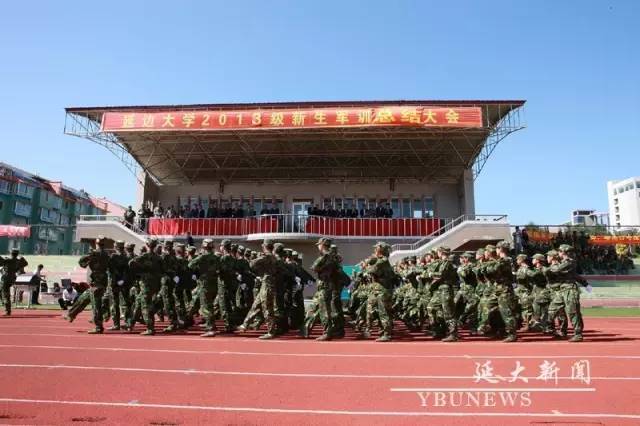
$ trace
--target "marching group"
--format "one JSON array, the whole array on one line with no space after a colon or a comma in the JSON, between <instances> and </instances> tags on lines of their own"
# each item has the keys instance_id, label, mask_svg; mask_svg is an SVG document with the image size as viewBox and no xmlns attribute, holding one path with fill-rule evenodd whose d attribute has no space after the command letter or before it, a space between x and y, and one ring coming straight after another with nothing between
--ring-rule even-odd
<instances>
[{"instance_id":1,"label":"marching group","mask_svg":"<svg viewBox=\"0 0 640 426\"><path fill-rule=\"evenodd\" d=\"M472 252L465 252L459 259L443 246L421 258L406 258L393 267L389 261L390 246L383 242L377 243L371 256L360 263L358 271L351 278L344 273L338 248L326 237L316 243L320 254L311 267L314 277L302 267L302 256L280 243L264 240L260 253L224 240L216 248L212 240L205 239L200 250L167 241L162 244L150 239L139 254L134 254L134 245L117 241L113 255L104 250L104 238L98 238L95 250L80 259L80 266L90 268L90 291L85 292L64 317L70 321L92 303L94 328L88 333L103 333L103 324L111 316L114 330L123 329L132 331L137 322L146 325L143 335L153 335L156 316L170 323L163 331L168 333L194 326L198 315L204 328L202 337L212 337L219 333L243 332L266 324L266 332L260 339L271 339L295 329L303 337L309 337L315 324L321 323L322 333L316 340L329 340L345 336L345 324L351 325L361 338L369 338L375 327L379 330L378 341L391 341L394 320L401 320L411 331L427 333L446 342L460 340L459 330L466 327L472 335L500 337L506 342L517 341L517 331L521 328L562 338L567 336L569 321L573 328L572 342L582 341L583 323L580 310L580 285L588 284L577 274L572 246L564 245L543 255L535 253L530 267L527 256L522 254L512 262L509 243L504 242ZM303 288L315 281L318 287L309 307L305 309ZM350 321L346 321L341 296L344 287L350 287L350 299L346 311ZM222 320L223 329L216 329L216 319Z\"/></svg>"}]
</instances>

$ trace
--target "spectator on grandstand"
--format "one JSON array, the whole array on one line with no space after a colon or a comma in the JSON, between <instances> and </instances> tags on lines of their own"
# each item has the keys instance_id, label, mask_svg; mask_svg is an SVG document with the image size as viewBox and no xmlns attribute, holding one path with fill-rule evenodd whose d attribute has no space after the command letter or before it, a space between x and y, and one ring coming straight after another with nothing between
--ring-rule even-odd
<instances>
[{"instance_id":1,"label":"spectator on grandstand","mask_svg":"<svg viewBox=\"0 0 640 426\"><path fill-rule=\"evenodd\" d=\"M153 216L157 218L159 218L163 217L164 213L164 208L163 208L161 203L160 202L154 207L153 212Z\"/></svg>"},{"instance_id":2,"label":"spectator on grandstand","mask_svg":"<svg viewBox=\"0 0 640 426\"><path fill-rule=\"evenodd\" d=\"M218 216L218 212L217 203L211 202L210 202L207 209L206 213L206 217L209 218L215 218Z\"/></svg>"},{"instance_id":3,"label":"spectator on grandstand","mask_svg":"<svg viewBox=\"0 0 640 426\"><path fill-rule=\"evenodd\" d=\"M236 218L240 218L244 217L244 210L236 204L235 204L232 210L232 217Z\"/></svg>"},{"instance_id":4,"label":"spectator on grandstand","mask_svg":"<svg viewBox=\"0 0 640 426\"><path fill-rule=\"evenodd\" d=\"M137 214L133 211L132 206L129 205L127 209L125 210L124 215L125 226L127 226L130 230L133 226L134 220Z\"/></svg>"},{"instance_id":5,"label":"spectator on grandstand","mask_svg":"<svg viewBox=\"0 0 640 426\"><path fill-rule=\"evenodd\" d=\"M74 304L78 298L79 294L77 290L72 286L68 286L63 290L62 295L58 300L58 302L62 310L66 310Z\"/></svg>"},{"instance_id":6,"label":"spectator on grandstand","mask_svg":"<svg viewBox=\"0 0 640 426\"><path fill-rule=\"evenodd\" d=\"M515 230L512 234L512 236L514 247L516 254L518 254L522 253L523 249L522 238L522 234L520 229L518 225L517 227L516 225Z\"/></svg>"},{"instance_id":7,"label":"spectator on grandstand","mask_svg":"<svg viewBox=\"0 0 640 426\"><path fill-rule=\"evenodd\" d=\"M528 233L526 228L523 228L521 231L521 236L523 249L527 249L529 245L529 238Z\"/></svg>"},{"instance_id":8,"label":"spectator on grandstand","mask_svg":"<svg viewBox=\"0 0 640 426\"><path fill-rule=\"evenodd\" d=\"M256 216L256 211L254 206L253 203L250 203L247 210L246 215L250 217Z\"/></svg>"},{"instance_id":9,"label":"spectator on grandstand","mask_svg":"<svg viewBox=\"0 0 640 426\"><path fill-rule=\"evenodd\" d=\"M187 247L191 246L195 246L194 240L190 232L186 232L186 241Z\"/></svg>"}]
</instances>

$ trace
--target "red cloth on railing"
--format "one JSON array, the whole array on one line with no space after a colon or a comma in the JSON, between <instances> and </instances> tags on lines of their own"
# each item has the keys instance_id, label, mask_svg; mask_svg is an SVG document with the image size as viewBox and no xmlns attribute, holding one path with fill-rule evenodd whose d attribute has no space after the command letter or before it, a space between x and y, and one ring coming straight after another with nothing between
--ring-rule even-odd
<instances>
[{"instance_id":1,"label":"red cloth on railing","mask_svg":"<svg viewBox=\"0 0 640 426\"><path fill-rule=\"evenodd\" d=\"M350 236L427 236L441 227L441 219L429 219L425 218L421 219L407 218L382 219L376 218L340 218L312 217L307 219L306 224L306 232L316 234L325 235Z\"/></svg>"},{"instance_id":2,"label":"red cloth on railing","mask_svg":"<svg viewBox=\"0 0 640 426\"><path fill-rule=\"evenodd\" d=\"M148 228L149 235L182 235L188 232L195 236L240 236L255 233L273 233L278 231L278 220L274 217L253 217L251 218L220 218L198 219L171 219L153 218L149 219Z\"/></svg>"}]
</instances>

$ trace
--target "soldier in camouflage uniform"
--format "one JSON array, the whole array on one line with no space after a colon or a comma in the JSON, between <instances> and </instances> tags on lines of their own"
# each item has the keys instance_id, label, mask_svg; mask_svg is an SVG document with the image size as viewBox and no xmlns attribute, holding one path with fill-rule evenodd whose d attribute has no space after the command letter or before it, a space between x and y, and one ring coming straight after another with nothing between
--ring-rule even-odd
<instances>
[{"instance_id":1,"label":"soldier in camouflage uniform","mask_svg":"<svg viewBox=\"0 0 640 426\"><path fill-rule=\"evenodd\" d=\"M188 266L189 260L185 251L185 245L181 243L175 245L175 261L176 267L175 271L179 281L174 285L174 297L178 322L183 327L188 324L187 313L187 307L191 300L191 292L194 286L191 272Z\"/></svg>"},{"instance_id":2,"label":"soldier in camouflage uniform","mask_svg":"<svg viewBox=\"0 0 640 426\"><path fill-rule=\"evenodd\" d=\"M496 247L493 245L487 245L483 252L483 258L481 262L478 262L475 271L479 281L478 290L479 299L478 310L478 330L479 334L486 335L499 332L497 317L499 318L498 311L498 300L495 291L495 286L491 279L488 272L489 268L492 268L497 261L496 254Z\"/></svg>"},{"instance_id":3,"label":"soldier in camouflage uniform","mask_svg":"<svg viewBox=\"0 0 640 426\"><path fill-rule=\"evenodd\" d=\"M276 305L277 327L277 334L285 334L289 329L289 317L291 305L291 298L293 293L293 289L295 285L295 277L292 268L285 262L286 254L286 250L284 244L280 243L275 243L273 253L276 259L277 269L276 284L277 282Z\"/></svg>"},{"instance_id":4,"label":"soldier in camouflage uniform","mask_svg":"<svg viewBox=\"0 0 640 426\"><path fill-rule=\"evenodd\" d=\"M236 290L235 303L237 311L237 317L243 320L246 316L253 303L253 289L255 285L255 276L250 268L249 261L246 254L250 254L250 250L243 247L244 246L239 246L236 257L238 273L241 277L240 284Z\"/></svg>"},{"instance_id":5,"label":"soldier in camouflage uniform","mask_svg":"<svg viewBox=\"0 0 640 426\"><path fill-rule=\"evenodd\" d=\"M432 334L436 338L443 338L442 342L454 342L459 339L454 309L454 284L457 280L457 275L456 268L450 260L450 249L447 247L439 247L438 254L440 259L437 269L431 273L432 282L430 284L430 288L432 296L428 308Z\"/></svg>"},{"instance_id":6,"label":"soldier in camouflage uniform","mask_svg":"<svg viewBox=\"0 0 640 426\"><path fill-rule=\"evenodd\" d=\"M200 290L200 307L205 320L205 332L200 337L214 337L216 334L216 329L214 309L214 303L218 290L218 282L221 269L221 262L219 257L214 252L213 241L209 239L205 239L202 243L203 252L188 263L188 267L195 272L198 277L198 286Z\"/></svg>"},{"instance_id":7,"label":"soldier in camouflage uniform","mask_svg":"<svg viewBox=\"0 0 640 426\"><path fill-rule=\"evenodd\" d=\"M11 249L11 257L6 259L0 256L0 266L2 269L2 274L0 280L0 300L4 306L5 314L7 316L11 315L11 307L10 288L15 282L18 273L23 270L28 264L26 260L23 257L19 256L19 249ZM30 293L27 297L31 297Z\"/></svg>"},{"instance_id":8,"label":"soldier in camouflage uniform","mask_svg":"<svg viewBox=\"0 0 640 426\"><path fill-rule=\"evenodd\" d=\"M565 312L562 305L562 296L560 292L562 284L561 277L558 271L557 265L560 263L559 253L555 250L550 250L547 254L547 260L548 266L542 270L547 281L547 285L551 294L551 301L549 305L549 321L548 326L553 331L552 333L555 338L564 338L567 336L568 322ZM553 316L551 316L550 307L554 300L558 302L556 302L557 309ZM556 331L555 326L556 319L559 324L559 331Z\"/></svg>"},{"instance_id":9,"label":"soldier in camouflage uniform","mask_svg":"<svg viewBox=\"0 0 640 426\"><path fill-rule=\"evenodd\" d=\"M475 274L473 261L477 255L473 252L465 252L461 258L461 265L458 267L457 272L461 285L454 299L455 304L461 306L458 322L461 326L467 323L471 334L473 335L477 334L477 309L479 299L476 292L477 283L478 283L476 274Z\"/></svg>"},{"instance_id":10,"label":"soldier in camouflage uniform","mask_svg":"<svg viewBox=\"0 0 640 426\"><path fill-rule=\"evenodd\" d=\"M102 300L108 284L109 255L104 248L105 244L105 237L99 236L96 240L96 249L91 251L88 255L82 256L79 260L79 265L83 268L90 268L89 283L90 287L89 291L92 305L94 328L87 333L92 334L99 334L103 333L103 311Z\"/></svg>"},{"instance_id":11,"label":"soldier in camouflage uniform","mask_svg":"<svg viewBox=\"0 0 640 426\"><path fill-rule=\"evenodd\" d=\"M132 272L139 277L139 290L136 303L146 325L146 330L140 334L144 335L153 335L155 332L154 328L155 320L155 312L154 299L160 290L163 271L162 259L157 253L156 248L158 244L157 240L153 239L146 242L147 250L143 252L129 261L129 266ZM128 325L128 329L133 331L134 322L137 314L133 314Z\"/></svg>"},{"instance_id":12,"label":"soldier in camouflage uniform","mask_svg":"<svg viewBox=\"0 0 640 426\"><path fill-rule=\"evenodd\" d=\"M574 247L564 244L559 247L561 261L549 268L556 274L561 285L550 305L549 310L549 316L553 319L559 313L565 312L572 324L574 332L573 337L568 341L573 342L579 342L583 340L583 321L580 306L580 290L577 283L587 283L578 276L576 269L576 262L572 255Z\"/></svg>"},{"instance_id":13,"label":"soldier in camouflage uniform","mask_svg":"<svg viewBox=\"0 0 640 426\"><path fill-rule=\"evenodd\" d=\"M172 241L165 241L163 247L161 257L162 261L163 273L161 279L160 297L162 298L162 303L169 320L169 325L162 331L167 332L176 331L179 327L178 318L176 310L175 291L176 285L179 285L180 276L178 269L178 261L176 258Z\"/></svg>"},{"instance_id":14,"label":"soldier in camouflage uniform","mask_svg":"<svg viewBox=\"0 0 640 426\"><path fill-rule=\"evenodd\" d=\"M109 289L112 299L112 312L113 326L109 329L114 330L120 330L122 318L126 324L131 311L130 291L132 283L130 282L129 265L129 258L125 250L125 245L124 241L117 240L115 244L116 252L111 255L109 262ZM123 305L121 310L121 300Z\"/></svg>"},{"instance_id":15,"label":"soldier in camouflage uniform","mask_svg":"<svg viewBox=\"0 0 640 426\"><path fill-rule=\"evenodd\" d=\"M369 278L365 271L366 266L366 262L364 261L359 263L360 270L356 272L354 270L353 283L350 294L349 311L352 319L352 323L354 330L360 332L366 327L366 314L367 302L369 295Z\"/></svg>"},{"instance_id":16,"label":"soldier in camouflage uniform","mask_svg":"<svg viewBox=\"0 0 640 426\"><path fill-rule=\"evenodd\" d=\"M549 325L550 323L548 314L548 310L551 299L551 291L547 286L547 280L544 273L545 265L545 255L538 253L532 256L533 268L528 271L529 280L532 285L533 305L533 324L531 328L537 331L541 331L547 334L552 334L553 332Z\"/></svg>"},{"instance_id":17,"label":"soldier in camouflage uniform","mask_svg":"<svg viewBox=\"0 0 640 426\"><path fill-rule=\"evenodd\" d=\"M392 302L392 293L395 287L398 282L398 278L390 264L388 258L391 248L386 242L378 242L374 247L374 255L367 261L366 272L371 280L369 295L367 302L367 322L363 337L368 338L372 330L374 317L377 316L380 323L380 337L375 341L382 342L387 342L392 340L393 321Z\"/></svg>"},{"instance_id":18,"label":"soldier in camouflage uniform","mask_svg":"<svg viewBox=\"0 0 640 426\"><path fill-rule=\"evenodd\" d=\"M498 309L505 326L506 337L502 342L514 342L517 340L516 329L516 315L517 301L514 293L513 282L512 261L508 255L509 251L509 245L505 242L501 242L497 247L499 259L486 267L486 276L493 282L495 294L498 302Z\"/></svg>"},{"instance_id":19,"label":"soldier in camouflage uniform","mask_svg":"<svg viewBox=\"0 0 640 426\"><path fill-rule=\"evenodd\" d=\"M424 323L427 323L427 332L430 332L432 324L429 323L429 304L432 297L431 288L431 284L433 280L433 274L437 269L439 265L439 261L437 252L435 249L425 254L424 261L424 265L421 272L417 277L417 279L420 284L421 289L418 302L418 307L422 323L421 328Z\"/></svg>"},{"instance_id":20,"label":"soldier in camouflage uniform","mask_svg":"<svg viewBox=\"0 0 640 426\"><path fill-rule=\"evenodd\" d=\"M332 293L335 285L332 281L336 278L338 265L335 258L330 252L332 241L327 238L320 238L317 244L320 255L313 264L311 268L318 276L316 294L313 298L318 302L319 315L323 328L323 334L315 340L330 340L336 331L334 328L336 324L334 319L332 299ZM307 316L305 330L310 331L314 322L309 323L313 317Z\"/></svg>"},{"instance_id":21,"label":"soldier in camouflage uniform","mask_svg":"<svg viewBox=\"0 0 640 426\"><path fill-rule=\"evenodd\" d=\"M527 263L527 256L524 254L519 254L516 258L516 264L518 268L515 273L515 277L517 285L515 292L520 310L520 321L524 327L525 331L529 331L533 321L533 286L530 277L531 269Z\"/></svg>"},{"instance_id":22,"label":"soldier in camouflage uniform","mask_svg":"<svg viewBox=\"0 0 640 426\"><path fill-rule=\"evenodd\" d=\"M235 302L235 296L238 284L238 270L236 266L237 262L236 258L232 250L232 244L230 240L226 239L220 243L220 250L222 254L219 259L220 261L220 271L217 300L221 319L223 320L225 333L232 333L234 328L233 318Z\"/></svg>"},{"instance_id":23,"label":"soldier in camouflage uniform","mask_svg":"<svg viewBox=\"0 0 640 426\"><path fill-rule=\"evenodd\" d=\"M335 274L331 282L331 311L333 326L332 325L333 333L332 337L344 338L344 324L345 326L344 314L341 295L344 287L348 287L351 283L351 279L344 271L342 267L342 256L338 253L338 249L335 244L331 244L330 249L330 253L333 258L336 265Z\"/></svg>"},{"instance_id":24,"label":"soldier in camouflage uniform","mask_svg":"<svg viewBox=\"0 0 640 426\"><path fill-rule=\"evenodd\" d=\"M305 314L303 290L304 289L304 285L309 279L308 275L298 260L298 252L289 249L285 261L293 274L295 283L288 301L290 305L289 308L289 324L291 329L295 330L299 330L304 321Z\"/></svg>"},{"instance_id":25,"label":"soldier in camouflage uniform","mask_svg":"<svg viewBox=\"0 0 640 426\"><path fill-rule=\"evenodd\" d=\"M259 337L261 339L272 339L278 334L278 327L279 315L276 298L277 298L278 285L277 281L278 275L278 261L272 252L274 248L274 244L269 240L265 240L262 245L263 254L250 262L251 268L261 281L261 285L260 290L254 302L254 307L257 299L261 305L260 309L267 325L267 333ZM253 306L242 327L246 328L247 320L252 316Z\"/></svg>"}]
</instances>

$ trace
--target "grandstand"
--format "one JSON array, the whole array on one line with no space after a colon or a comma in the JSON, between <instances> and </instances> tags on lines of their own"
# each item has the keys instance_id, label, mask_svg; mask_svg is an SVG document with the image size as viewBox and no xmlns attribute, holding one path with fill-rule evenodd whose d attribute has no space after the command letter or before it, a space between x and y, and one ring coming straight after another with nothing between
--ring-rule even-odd
<instances>
[{"instance_id":1,"label":"grandstand","mask_svg":"<svg viewBox=\"0 0 640 426\"><path fill-rule=\"evenodd\" d=\"M461 249L509 237L509 226L505 216L475 214L474 182L497 145L510 134L523 128L522 110L525 101L446 101L423 100L419 101L362 101L95 107L66 108L65 133L98 143L120 158L137 179L138 205L188 207L225 209L236 208L257 213L248 217L150 218L143 229L122 226L120 217L82 216L75 236L85 240L99 235L141 242L150 234L160 238L183 239L188 231L195 238L230 238L256 249L263 238L280 240L311 258L315 250L313 243L319 235L334 237L347 264L353 264L369 254L374 240L384 240L394 245L398 254L420 253L436 242ZM309 214L321 210L366 212L382 207L389 209L389 215L374 217L362 213L343 217Z\"/></svg>"}]
</instances>

